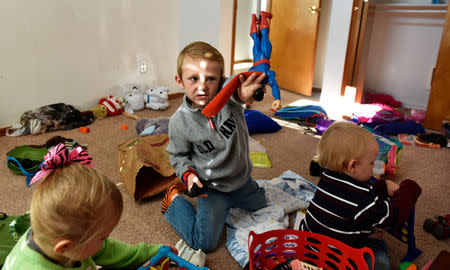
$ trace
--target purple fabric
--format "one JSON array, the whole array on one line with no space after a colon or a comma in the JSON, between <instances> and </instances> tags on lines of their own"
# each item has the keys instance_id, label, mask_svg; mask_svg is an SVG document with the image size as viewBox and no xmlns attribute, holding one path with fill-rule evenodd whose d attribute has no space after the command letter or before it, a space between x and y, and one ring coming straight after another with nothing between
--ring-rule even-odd
<instances>
[{"instance_id":1,"label":"purple fabric","mask_svg":"<svg viewBox=\"0 0 450 270\"><path fill-rule=\"evenodd\" d=\"M397 122L387 123L377 125L374 129L374 131L381 131L385 133L390 135L405 134L412 134L425 133L425 130L422 125L417 123L414 121L405 121L401 122Z\"/></svg>"},{"instance_id":2,"label":"purple fabric","mask_svg":"<svg viewBox=\"0 0 450 270\"><path fill-rule=\"evenodd\" d=\"M335 121L331 120L322 119L321 118L316 121L316 125L317 133L320 135L322 135L325 130Z\"/></svg>"}]
</instances>

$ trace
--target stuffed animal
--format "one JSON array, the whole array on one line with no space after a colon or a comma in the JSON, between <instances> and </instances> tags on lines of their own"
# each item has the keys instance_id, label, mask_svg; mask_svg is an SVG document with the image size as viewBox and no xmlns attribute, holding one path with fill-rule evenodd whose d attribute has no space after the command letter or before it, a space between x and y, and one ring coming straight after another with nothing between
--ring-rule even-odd
<instances>
[{"instance_id":1,"label":"stuffed animal","mask_svg":"<svg viewBox=\"0 0 450 270\"><path fill-rule=\"evenodd\" d=\"M134 86L132 91L126 95L125 96L124 98L125 102L125 112L130 114L134 114L134 111L139 110L141 110L145 108L145 104L144 95L138 88L139 87Z\"/></svg>"},{"instance_id":2,"label":"stuffed animal","mask_svg":"<svg viewBox=\"0 0 450 270\"><path fill-rule=\"evenodd\" d=\"M91 110L93 114L96 119L102 119L106 117L107 115L107 110L105 106L103 105L98 104L90 109L90 112Z\"/></svg>"},{"instance_id":3,"label":"stuffed animal","mask_svg":"<svg viewBox=\"0 0 450 270\"><path fill-rule=\"evenodd\" d=\"M146 118L138 120L135 125L135 128L138 136L143 137L151 135L162 134L168 134L168 127L169 119L171 118L165 117L159 117L155 118Z\"/></svg>"},{"instance_id":4,"label":"stuffed animal","mask_svg":"<svg viewBox=\"0 0 450 270\"><path fill-rule=\"evenodd\" d=\"M147 90L145 96L144 96L146 104L146 108L148 108L154 110L162 110L166 109L169 105L168 98L168 93L169 89L166 87L158 87L156 88Z\"/></svg>"},{"instance_id":5,"label":"stuffed animal","mask_svg":"<svg viewBox=\"0 0 450 270\"><path fill-rule=\"evenodd\" d=\"M123 111L123 108L119 98L118 98L114 96L110 95L106 98L101 98L98 104L101 105L105 106L107 111L107 115L110 116L120 115Z\"/></svg>"}]
</instances>

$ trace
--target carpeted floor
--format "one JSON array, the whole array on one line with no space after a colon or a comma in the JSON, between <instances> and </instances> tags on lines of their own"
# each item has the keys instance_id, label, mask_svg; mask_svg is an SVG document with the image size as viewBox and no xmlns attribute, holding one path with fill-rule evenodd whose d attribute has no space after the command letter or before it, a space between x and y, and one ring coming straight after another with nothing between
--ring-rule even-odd
<instances>
[{"instance_id":1,"label":"carpeted floor","mask_svg":"<svg viewBox=\"0 0 450 270\"><path fill-rule=\"evenodd\" d=\"M96 121L90 126L90 133L82 134L79 129L18 137L0 137L0 181L0 211L13 215L20 214L28 210L30 200L33 189L25 186L25 177L14 174L6 168L6 153L16 146L27 144L41 145L55 135L75 139L82 144L88 144L88 151L94 158L93 165L117 184L123 193L124 201L124 212L121 220L111 236L130 243L144 242L153 243L175 244L179 238L160 213L160 204L162 194L137 202L129 196L120 179L117 163L117 146L136 135L134 128L135 120L124 116L115 116ZM421 185L423 192L416 206L415 234L417 247L424 252L414 261L420 268L442 250L450 251L450 239L439 241L422 229L422 224L426 218L450 213L450 155L450 149L431 149L405 145L400 161L398 175L394 181L399 182L403 179L410 178L415 180ZM253 179L271 179L290 169L316 184L319 178L309 176L309 164L314 152L318 139L312 136L303 134L296 124L289 124L276 133L252 135L258 141L266 148L273 168L258 168L253 171ZM216 251L207 255L206 266L212 269L240 269L225 247L225 237ZM398 267L400 260L406 252L407 246L386 233L384 233L393 267ZM181 103L181 98L170 100L170 107L164 111L155 111L145 110L137 112L140 117L149 118L171 115ZM253 104L252 109L257 109L271 116L274 114L269 109L272 100L269 96L262 102ZM305 97L289 92L282 91L282 97L285 105ZM128 125L128 130L121 130L122 123Z\"/></svg>"}]
</instances>

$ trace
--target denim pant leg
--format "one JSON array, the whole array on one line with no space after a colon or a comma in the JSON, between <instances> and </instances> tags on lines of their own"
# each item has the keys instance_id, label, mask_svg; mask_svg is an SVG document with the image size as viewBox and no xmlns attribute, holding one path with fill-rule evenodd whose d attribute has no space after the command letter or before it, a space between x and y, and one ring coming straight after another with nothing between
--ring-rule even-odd
<instances>
[{"instance_id":1,"label":"denim pant leg","mask_svg":"<svg viewBox=\"0 0 450 270\"><path fill-rule=\"evenodd\" d=\"M232 207L235 207L251 211L255 211L267 206L265 194L265 190L263 188L259 187L257 183L250 177L248 181L242 187L235 191L231 192L232 198Z\"/></svg>"},{"instance_id":2,"label":"denim pant leg","mask_svg":"<svg viewBox=\"0 0 450 270\"><path fill-rule=\"evenodd\" d=\"M390 261L387 252L386 243L382 240L377 239L373 238L369 238L366 246L370 248L373 252L374 254L374 270L390 270ZM368 265L369 269L371 269L372 263L371 257L367 255L364 256L364 257Z\"/></svg>"},{"instance_id":3,"label":"denim pant leg","mask_svg":"<svg viewBox=\"0 0 450 270\"><path fill-rule=\"evenodd\" d=\"M219 243L222 232L231 204L226 193L213 190L207 190L208 198L196 198L197 204L197 212L194 207L188 200L181 196L177 196L170 205L165 215L166 219L180 236L186 241L188 245L195 249L201 249L206 252L210 252L216 249Z\"/></svg>"},{"instance_id":4,"label":"denim pant leg","mask_svg":"<svg viewBox=\"0 0 450 270\"><path fill-rule=\"evenodd\" d=\"M195 249L201 249L206 252L210 252L215 250L219 243L227 216L231 207L237 207L248 210L254 211L266 206L265 191L257 185L257 183L250 177L248 181L240 188L232 192L226 193L211 189L207 191L208 198L197 198L197 212L191 203L182 196L178 196L173 200L165 214L166 219L180 236L186 241L188 245Z\"/></svg>"}]
</instances>

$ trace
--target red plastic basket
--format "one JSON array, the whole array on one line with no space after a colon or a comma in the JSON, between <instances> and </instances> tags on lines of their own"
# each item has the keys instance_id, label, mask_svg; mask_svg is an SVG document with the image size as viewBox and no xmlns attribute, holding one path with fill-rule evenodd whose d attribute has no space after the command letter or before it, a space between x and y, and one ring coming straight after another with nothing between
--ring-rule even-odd
<instances>
[{"instance_id":1,"label":"red plastic basket","mask_svg":"<svg viewBox=\"0 0 450 270\"><path fill-rule=\"evenodd\" d=\"M309 264L326 269L338 270L342 269L357 270L368 269L367 263L364 259L364 254L367 253L372 257L372 263L374 257L371 249L366 247L359 249L353 248L335 239L322 235L310 232L296 230L280 229L257 234L251 230L249 237L249 246L250 270L264 269L267 260L274 256L282 256L286 258L296 258Z\"/></svg>"}]
</instances>

